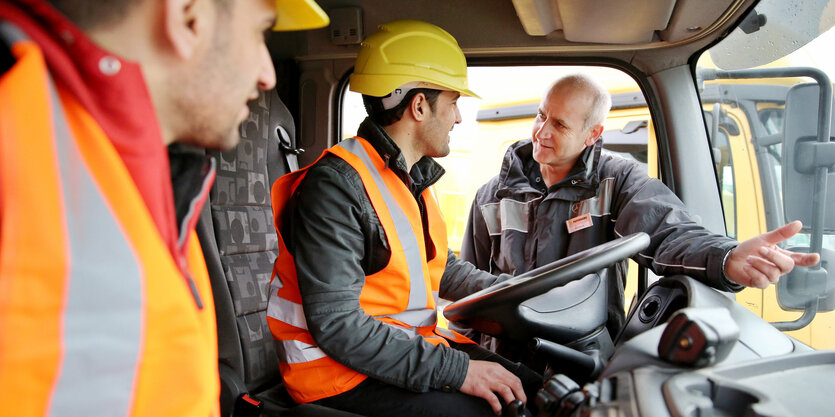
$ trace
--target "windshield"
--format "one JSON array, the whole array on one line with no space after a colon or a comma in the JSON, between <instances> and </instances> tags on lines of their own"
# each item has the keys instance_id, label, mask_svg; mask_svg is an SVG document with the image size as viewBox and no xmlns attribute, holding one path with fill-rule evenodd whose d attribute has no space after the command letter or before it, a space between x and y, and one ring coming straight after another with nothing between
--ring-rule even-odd
<instances>
[{"instance_id":1,"label":"windshield","mask_svg":"<svg viewBox=\"0 0 835 417\"><path fill-rule=\"evenodd\" d=\"M720 187L728 234L741 241L799 218L804 224L803 231L784 245L797 251L821 251L823 267L814 279L811 274L783 277L776 292L781 311L766 311L774 292L747 289L736 298L769 321L794 320L810 301L818 304L821 312L835 309L835 296L827 289L826 269L835 245L835 180L827 170L832 163L814 155L824 153L816 143L829 140L831 133L831 81L835 76L834 31L830 29L835 21L835 2L827 0L803 1L764 0L751 10L741 25L720 42L699 57L696 70L705 121L709 135L718 183ZM798 338L817 347L834 347L835 340L813 341L808 327ZM833 327L835 320L832 313L818 314L813 325Z\"/></svg>"}]
</instances>

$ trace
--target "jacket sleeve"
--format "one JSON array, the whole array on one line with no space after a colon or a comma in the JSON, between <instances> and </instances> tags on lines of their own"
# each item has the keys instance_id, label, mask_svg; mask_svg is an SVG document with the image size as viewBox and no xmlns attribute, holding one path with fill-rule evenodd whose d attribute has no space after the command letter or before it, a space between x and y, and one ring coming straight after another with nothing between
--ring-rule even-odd
<instances>
[{"instance_id":1,"label":"jacket sleeve","mask_svg":"<svg viewBox=\"0 0 835 417\"><path fill-rule=\"evenodd\" d=\"M458 258L453 251L448 250L448 255L446 267L440 283L439 296L442 298L453 301L460 299L490 286L496 283L512 278L510 274L503 274L496 276L481 270L471 263Z\"/></svg>"},{"instance_id":2,"label":"jacket sleeve","mask_svg":"<svg viewBox=\"0 0 835 417\"><path fill-rule=\"evenodd\" d=\"M633 258L639 264L649 268L659 275L687 274L709 285L724 291L739 291L742 287L724 278L723 265L726 255L739 243L725 236L712 233L697 223L677 196L659 180L648 177L644 171L636 165L629 164L620 175L615 175L618 185L613 206L616 213L615 234L622 236L641 231L649 234L651 242L648 248Z\"/></svg>"},{"instance_id":3,"label":"jacket sleeve","mask_svg":"<svg viewBox=\"0 0 835 417\"><path fill-rule=\"evenodd\" d=\"M310 333L322 351L339 363L368 376L396 386L419 392L446 387L459 389L465 379L470 359L465 353L442 345L436 347L418 336L410 340L406 334L390 327L364 313L358 300L366 278L362 265L366 246L362 224L369 220L363 217L362 198L366 198L363 187L347 180L345 174L330 166L317 166L311 168L294 196L295 204L291 209L294 217L289 221L291 248L295 261L304 311Z\"/></svg>"}]
</instances>

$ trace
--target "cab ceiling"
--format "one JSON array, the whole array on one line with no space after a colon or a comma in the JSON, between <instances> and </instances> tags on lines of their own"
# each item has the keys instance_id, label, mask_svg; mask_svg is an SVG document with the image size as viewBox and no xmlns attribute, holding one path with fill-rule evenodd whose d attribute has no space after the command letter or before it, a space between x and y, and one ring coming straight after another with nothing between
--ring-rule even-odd
<instances>
[{"instance_id":1,"label":"cab ceiling","mask_svg":"<svg viewBox=\"0 0 835 417\"><path fill-rule=\"evenodd\" d=\"M532 36L546 36L557 31L561 32L565 41L576 43L613 44L643 44L655 41L677 42L692 37L710 27L736 0L709 1L697 0L512 0L515 11L526 33Z\"/></svg>"},{"instance_id":2,"label":"cab ceiling","mask_svg":"<svg viewBox=\"0 0 835 417\"><path fill-rule=\"evenodd\" d=\"M397 19L418 19L433 23L449 31L457 40L468 57L496 57L531 56L611 58L633 63L652 71L684 63L694 51L704 47L730 29L755 0L408 0L317 0L332 19L330 28L298 33L282 34L271 39L271 51L279 57L292 57L299 61L353 59L359 49L359 40L375 31L378 24ZM352 42L335 42L334 32L342 33L354 25L358 36Z\"/></svg>"}]
</instances>

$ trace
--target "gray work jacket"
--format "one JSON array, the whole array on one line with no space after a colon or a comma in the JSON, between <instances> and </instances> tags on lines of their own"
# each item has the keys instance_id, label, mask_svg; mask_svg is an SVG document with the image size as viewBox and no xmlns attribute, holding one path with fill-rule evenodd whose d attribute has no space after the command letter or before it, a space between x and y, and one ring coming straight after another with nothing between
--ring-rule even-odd
<instances>
[{"instance_id":1,"label":"gray work jacket","mask_svg":"<svg viewBox=\"0 0 835 417\"><path fill-rule=\"evenodd\" d=\"M538 163L532 158L532 141L528 139L513 144L506 153L500 173L479 189L472 206L460 254L462 258L493 274L504 273L516 275L603 243L640 231L650 234L651 242L648 248L633 258L638 264L648 267L658 275L686 274L723 291L739 291L742 287L724 279L723 268L724 257L739 243L727 237L712 233L697 223L677 196L659 180L648 177L644 168L636 162L602 150L602 139L584 150L574 167L564 179L550 187L544 185ZM614 338L622 327L625 319L623 300L626 267L624 262L610 268L609 288L609 317L607 326ZM592 226L569 233L565 221L580 217L588 213Z\"/></svg>"},{"instance_id":2,"label":"gray work jacket","mask_svg":"<svg viewBox=\"0 0 835 417\"><path fill-rule=\"evenodd\" d=\"M449 347L432 345L420 337L410 338L403 332L386 325L366 314L360 307L359 298L366 277L384 269L391 254L384 230L368 197L358 173L346 161L329 154L311 167L289 202L284 214L291 217L282 223L289 226L282 233L295 260L304 313L310 333L321 350L334 360L356 371L384 382L418 392L444 388L459 389L465 379L469 361L467 354ZM407 174L405 160L397 146L379 125L367 119L359 128L358 136L369 141L387 164L410 188L422 211L424 230L428 230L422 192L438 180L445 171L433 159L424 156ZM446 248L449 256L440 284L439 294L442 299L455 300L487 287L501 279L460 260ZM428 258L435 258L435 249L426 231L424 235Z\"/></svg>"}]
</instances>

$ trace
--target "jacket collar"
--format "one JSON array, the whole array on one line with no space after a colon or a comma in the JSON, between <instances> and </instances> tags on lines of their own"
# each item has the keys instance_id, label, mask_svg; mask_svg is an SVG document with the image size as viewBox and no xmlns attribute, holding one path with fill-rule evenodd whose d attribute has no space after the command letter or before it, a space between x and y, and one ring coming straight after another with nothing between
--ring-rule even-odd
<instances>
[{"instance_id":1,"label":"jacket collar","mask_svg":"<svg viewBox=\"0 0 835 417\"><path fill-rule=\"evenodd\" d=\"M178 245L184 251L190 231L194 230L203 206L208 199L216 174L216 160L211 156L206 155L204 150L183 144L175 143L168 147L175 211L178 230Z\"/></svg>"},{"instance_id":2,"label":"jacket collar","mask_svg":"<svg viewBox=\"0 0 835 417\"><path fill-rule=\"evenodd\" d=\"M499 176L499 186L496 193L496 197L501 198L515 194L523 194L530 193L541 194L541 192L531 185L528 174L533 170L539 170L539 166L537 162L533 160L532 153L532 139L525 139L512 144L505 154Z\"/></svg>"},{"instance_id":3,"label":"jacket collar","mask_svg":"<svg viewBox=\"0 0 835 417\"><path fill-rule=\"evenodd\" d=\"M513 195L532 193L539 195L544 194L531 184L531 174L540 172L539 164L532 157L532 139L524 139L511 145L505 155L499 175L499 185L495 195L499 199ZM583 190L592 190L596 188L599 182L597 168L602 148L602 139L598 139L593 146L585 148L567 176L559 182L548 189L548 196L569 197L579 194L586 194Z\"/></svg>"},{"instance_id":4,"label":"jacket collar","mask_svg":"<svg viewBox=\"0 0 835 417\"><path fill-rule=\"evenodd\" d=\"M11 21L37 43L49 68L50 74L60 86L69 90L85 109L103 129L121 154L147 154L149 149L153 149L161 155L165 153L162 135L149 92L139 63L128 60L101 48L82 31L44 0L16 0L12 2L0 2L0 18Z\"/></svg>"},{"instance_id":5,"label":"jacket collar","mask_svg":"<svg viewBox=\"0 0 835 417\"><path fill-rule=\"evenodd\" d=\"M370 143L385 162L387 167L393 170L412 190L417 195L433 184L446 172L433 158L424 156L412 167L411 172L407 171L406 162L402 152L394 141L381 126L369 118L365 118L358 129L357 136L366 140Z\"/></svg>"},{"instance_id":6,"label":"jacket collar","mask_svg":"<svg viewBox=\"0 0 835 417\"><path fill-rule=\"evenodd\" d=\"M571 171L558 183L551 186L549 190L550 191L557 187L569 185L573 185L589 187L596 186L599 181L598 173L596 168L598 164L602 147L602 139L598 139L591 147L586 147L581 154Z\"/></svg>"}]
</instances>

